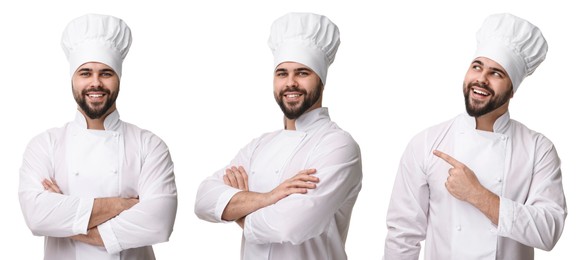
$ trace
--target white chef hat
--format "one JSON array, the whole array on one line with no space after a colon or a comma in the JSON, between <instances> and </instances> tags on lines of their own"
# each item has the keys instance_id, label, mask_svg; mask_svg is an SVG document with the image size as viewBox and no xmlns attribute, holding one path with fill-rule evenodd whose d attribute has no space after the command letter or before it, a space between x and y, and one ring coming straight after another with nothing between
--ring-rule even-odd
<instances>
[{"instance_id":1,"label":"white chef hat","mask_svg":"<svg viewBox=\"0 0 584 260\"><path fill-rule=\"evenodd\" d=\"M333 62L338 48L340 44L340 33L336 25L326 17L321 15L309 13L289 13L279 18L273 22L269 39L268 44L274 56L274 67L277 67L280 63L289 61L304 64L314 71L325 85L328 68Z\"/></svg>"},{"instance_id":2,"label":"white chef hat","mask_svg":"<svg viewBox=\"0 0 584 260\"><path fill-rule=\"evenodd\" d=\"M510 14L505 13L503 14L495 14L486 18L482 26L477 33L477 50L474 57L485 57L493 60L501 65L510 76L513 86L513 91L516 91L524 78L532 74L539 65L545 59L548 47L546 41L541 32L537 27L525 20Z\"/></svg>"},{"instance_id":3,"label":"white chef hat","mask_svg":"<svg viewBox=\"0 0 584 260\"><path fill-rule=\"evenodd\" d=\"M78 67L87 62L99 62L107 65L113 69L120 78L122 71L122 63L128 52L132 42L131 30L123 20L113 16L96 14L87 14L71 21L64 30L62 37L61 45L70 64L70 75L73 76Z\"/></svg>"}]
</instances>

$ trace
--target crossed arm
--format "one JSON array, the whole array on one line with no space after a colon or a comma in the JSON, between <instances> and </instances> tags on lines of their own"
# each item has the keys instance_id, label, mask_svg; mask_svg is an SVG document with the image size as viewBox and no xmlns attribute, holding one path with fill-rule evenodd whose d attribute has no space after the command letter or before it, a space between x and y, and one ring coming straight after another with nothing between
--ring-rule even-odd
<instances>
[{"instance_id":1,"label":"crossed arm","mask_svg":"<svg viewBox=\"0 0 584 260\"><path fill-rule=\"evenodd\" d=\"M140 201L136 198L123 198L112 197L108 198L98 198L94 199L92 211L89 220L87 235L82 234L71 236L70 238L81 242L97 246L105 246L99 232L97 226L118 215L122 212L130 208ZM43 179L42 184L46 191L54 193L62 194L62 192L54 180Z\"/></svg>"},{"instance_id":2,"label":"crossed arm","mask_svg":"<svg viewBox=\"0 0 584 260\"><path fill-rule=\"evenodd\" d=\"M126 249L143 247L167 241L172 233L175 218L177 203L173 164L168 148L162 140L149 132L140 130L142 132L131 135L127 142L133 142L139 153L127 153L128 159L136 167L128 170L140 175L136 178L131 175L124 175L133 186L135 192L123 192L119 197L129 197L123 194L135 194L140 200L116 198L104 198L96 199L86 196L70 196L44 190L42 180L54 177L64 185L66 181L66 175L62 175L66 154L63 149L60 133L45 133L33 139L25 151L20 171L19 196L21 207L27 225L34 235L59 238L66 238L81 234L95 236L98 229L107 253L114 254ZM91 240L93 244L99 244L95 240Z\"/></svg>"},{"instance_id":3,"label":"crossed arm","mask_svg":"<svg viewBox=\"0 0 584 260\"><path fill-rule=\"evenodd\" d=\"M309 169L303 170L291 178L283 182L271 191L266 193L250 192L248 188L248 176L245 170L242 166L237 167L233 166L227 169L222 179L226 185L242 190L241 192L235 194L229 202L223 212L222 219L229 221L235 220L238 225L242 228L244 228L245 216L257 210L271 205L292 194L303 194L307 193L308 189L315 189L320 179L312 175L317 171L314 169Z\"/></svg>"},{"instance_id":4,"label":"crossed arm","mask_svg":"<svg viewBox=\"0 0 584 260\"><path fill-rule=\"evenodd\" d=\"M257 148L258 141L254 141L240 151L227 168L217 172L203 181L199 186L195 207L195 214L203 220L216 223L234 220L239 223L245 222L244 234L246 242L255 244L278 243L290 243L296 245L321 234L327 230L339 210L344 213L336 217L348 217L361 186L362 175L359 146L346 134L339 133L329 135L321 140L321 144L314 150L303 164L305 168L296 168L296 175L281 181L268 189L259 188L252 193L253 185L246 190L243 171L237 166L242 165L245 171L250 171L250 159ZM258 175L250 177L250 186L252 178L262 178ZM238 171L240 176L238 183Z\"/></svg>"}]
</instances>

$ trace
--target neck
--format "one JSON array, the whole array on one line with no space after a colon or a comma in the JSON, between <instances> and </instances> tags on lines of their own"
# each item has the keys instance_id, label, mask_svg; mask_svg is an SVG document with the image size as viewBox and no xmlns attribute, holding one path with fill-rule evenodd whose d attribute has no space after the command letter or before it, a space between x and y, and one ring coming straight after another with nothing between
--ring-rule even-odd
<instances>
[{"instance_id":1,"label":"neck","mask_svg":"<svg viewBox=\"0 0 584 260\"><path fill-rule=\"evenodd\" d=\"M290 119L285 116L284 117L284 124L285 130L296 130L296 124L295 126L296 119ZM315 109L323 107L322 106L322 99L321 99L310 108L301 115L301 116Z\"/></svg>"},{"instance_id":2,"label":"neck","mask_svg":"<svg viewBox=\"0 0 584 260\"><path fill-rule=\"evenodd\" d=\"M115 103L104 115L99 118L93 119L87 116L83 110L79 108L78 109L83 115L86 121L87 127L87 129L98 130L105 130L105 126L104 124L105 120L109 114L110 115L114 110L115 112Z\"/></svg>"},{"instance_id":3,"label":"neck","mask_svg":"<svg viewBox=\"0 0 584 260\"><path fill-rule=\"evenodd\" d=\"M508 102L503 105L495 110L492 111L484 115L477 117L475 117L476 125L476 129L479 130L493 132L494 130L494 124L498 118L504 114L508 111L509 102Z\"/></svg>"},{"instance_id":4,"label":"neck","mask_svg":"<svg viewBox=\"0 0 584 260\"><path fill-rule=\"evenodd\" d=\"M84 114L86 121L87 125L87 129L100 130L105 130L104 123L104 118L92 119L88 117Z\"/></svg>"},{"instance_id":5,"label":"neck","mask_svg":"<svg viewBox=\"0 0 584 260\"><path fill-rule=\"evenodd\" d=\"M284 117L284 125L286 130L296 130L295 123L296 120L294 119L289 119L286 117Z\"/></svg>"}]
</instances>

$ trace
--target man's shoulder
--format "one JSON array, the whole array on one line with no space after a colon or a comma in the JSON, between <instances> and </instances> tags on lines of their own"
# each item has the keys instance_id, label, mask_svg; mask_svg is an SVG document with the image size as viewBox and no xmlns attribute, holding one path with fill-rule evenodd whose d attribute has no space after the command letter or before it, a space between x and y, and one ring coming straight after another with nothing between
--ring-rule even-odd
<instances>
[{"instance_id":1,"label":"man's shoulder","mask_svg":"<svg viewBox=\"0 0 584 260\"><path fill-rule=\"evenodd\" d=\"M530 128L524 124L516 120L511 119L512 130L511 137L516 140L521 140L521 143L530 143L532 142L540 145L545 144L550 146L554 146L553 145L552 141L542 133L537 131Z\"/></svg>"},{"instance_id":2,"label":"man's shoulder","mask_svg":"<svg viewBox=\"0 0 584 260\"><path fill-rule=\"evenodd\" d=\"M131 134L147 136L154 136L158 137L154 132L148 129L143 128L135 124L120 120L124 134Z\"/></svg>"},{"instance_id":3,"label":"man's shoulder","mask_svg":"<svg viewBox=\"0 0 584 260\"><path fill-rule=\"evenodd\" d=\"M335 122L331 121L331 125L323 131L322 140L327 140L327 139L335 142L339 142L353 145L358 146L357 142L349 132L345 130L338 126Z\"/></svg>"},{"instance_id":4,"label":"man's shoulder","mask_svg":"<svg viewBox=\"0 0 584 260\"><path fill-rule=\"evenodd\" d=\"M27 145L27 149L31 149L36 150L40 149L43 150L53 149L57 145L61 143L65 138L67 131L68 125L69 127L70 122L69 122L59 127L54 127L46 129L41 132L37 132L29 141Z\"/></svg>"},{"instance_id":5,"label":"man's shoulder","mask_svg":"<svg viewBox=\"0 0 584 260\"><path fill-rule=\"evenodd\" d=\"M63 125L57 127L53 127L46 129L41 132L37 133L32 139L32 140L43 139L57 139L62 138L67 131L68 126L72 122L68 122Z\"/></svg>"},{"instance_id":6,"label":"man's shoulder","mask_svg":"<svg viewBox=\"0 0 584 260\"><path fill-rule=\"evenodd\" d=\"M463 119L461 115L457 115L457 116L430 126L416 133L412 139L434 139L444 135L450 131L456 123L457 122Z\"/></svg>"},{"instance_id":7,"label":"man's shoulder","mask_svg":"<svg viewBox=\"0 0 584 260\"><path fill-rule=\"evenodd\" d=\"M119 120L121 121L123 134L126 138L133 139L131 138L139 139L142 143L146 142L147 143L164 143L163 139L156 134L154 132L144 128L142 128L134 124Z\"/></svg>"}]
</instances>

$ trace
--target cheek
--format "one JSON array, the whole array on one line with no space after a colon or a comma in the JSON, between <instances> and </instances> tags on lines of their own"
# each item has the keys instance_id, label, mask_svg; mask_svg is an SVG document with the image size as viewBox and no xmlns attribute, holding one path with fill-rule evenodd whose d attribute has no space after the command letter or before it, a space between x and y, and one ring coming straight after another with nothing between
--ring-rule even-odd
<instances>
[{"instance_id":1,"label":"cheek","mask_svg":"<svg viewBox=\"0 0 584 260\"><path fill-rule=\"evenodd\" d=\"M119 91L119 87L120 87L119 81L115 81L110 85L113 92L114 91Z\"/></svg>"},{"instance_id":2,"label":"cheek","mask_svg":"<svg viewBox=\"0 0 584 260\"><path fill-rule=\"evenodd\" d=\"M286 81L282 79L278 78L275 77L273 81L273 90L276 92L286 87Z\"/></svg>"},{"instance_id":3,"label":"cheek","mask_svg":"<svg viewBox=\"0 0 584 260\"><path fill-rule=\"evenodd\" d=\"M472 82L473 80L473 78L471 74L469 73L467 73L464 78L463 85L464 83L464 87L465 86Z\"/></svg>"},{"instance_id":4,"label":"cheek","mask_svg":"<svg viewBox=\"0 0 584 260\"><path fill-rule=\"evenodd\" d=\"M72 87L75 92L79 92L84 88L84 84L82 80L72 80Z\"/></svg>"},{"instance_id":5,"label":"cheek","mask_svg":"<svg viewBox=\"0 0 584 260\"><path fill-rule=\"evenodd\" d=\"M301 86L305 89L313 92L317 90L320 84L320 78L316 77L311 77L307 78L304 78L300 83L299 81L300 86Z\"/></svg>"},{"instance_id":6,"label":"cheek","mask_svg":"<svg viewBox=\"0 0 584 260\"><path fill-rule=\"evenodd\" d=\"M494 90L498 93L505 93L509 91L512 91L512 85L509 80L500 79L496 81L496 84L491 83L493 86Z\"/></svg>"}]
</instances>

